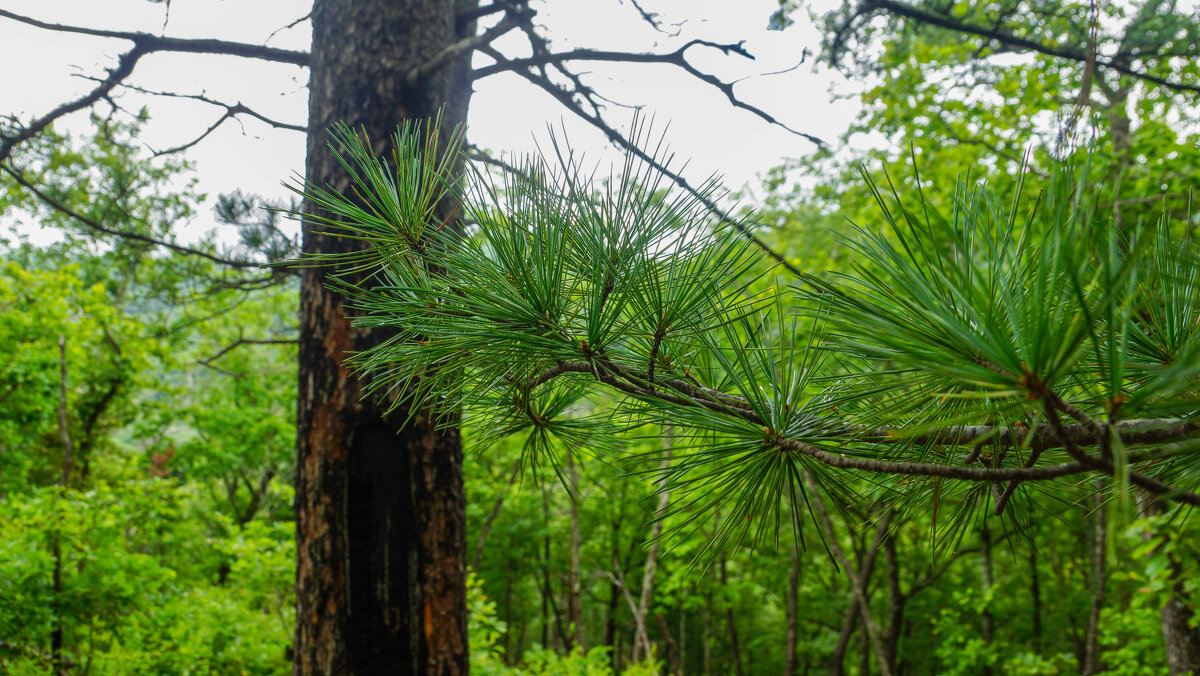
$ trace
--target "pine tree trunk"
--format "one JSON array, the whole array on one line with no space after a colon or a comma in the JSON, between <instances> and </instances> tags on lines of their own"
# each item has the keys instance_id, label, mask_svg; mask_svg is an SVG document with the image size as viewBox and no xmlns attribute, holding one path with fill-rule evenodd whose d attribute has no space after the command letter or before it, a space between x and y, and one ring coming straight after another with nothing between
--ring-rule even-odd
<instances>
[{"instance_id":1,"label":"pine tree trunk","mask_svg":"<svg viewBox=\"0 0 1200 676\"><path fill-rule=\"evenodd\" d=\"M465 529L460 438L456 429L437 429L428 411L417 412L409 423L406 406L385 416L386 402L363 397L363 382L350 374L344 363L346 355L386 340L387 332L350 327L341 295L323 287L324 269L306 268L302 274L296 494L297 540L297 621L293 665L296 674L464 674L467 669L465 585ZM422 82L409 84L405 74L445 47L474 32L474 25L456 25L454 3L429 0L316 0L312 14L313 35L306 176L309 183L345 191L349 183L328 146L327 127L340 120L367 133L377 153L389 153L395 129L403 120L433 116L445 105L443 136L465 119L470 95L469 52L451 59ZM307 218L302 229L305 254L340 252L358 246L354 241L320 234L321 227Z\"/></svg>"}]
</instances>

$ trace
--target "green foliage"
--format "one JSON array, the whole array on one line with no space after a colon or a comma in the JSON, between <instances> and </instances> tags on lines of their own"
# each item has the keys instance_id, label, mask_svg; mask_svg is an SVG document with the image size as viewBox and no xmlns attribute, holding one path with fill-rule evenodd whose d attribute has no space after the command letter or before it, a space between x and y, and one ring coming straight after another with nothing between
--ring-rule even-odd
<instances>
[{"instance_id":1,"label":"green foliage","mask_svg":"<svg viewBox=\"0 0 1200 676\"><path fill-rule=\"evenodd\" d=\"M469 621L468 634L471 640L470 669L472 673L493 676L614 676L609 649L603 647L586 650L576 649L565 655L546 647L536 648L525 652L521 664L513 668L505 665L503 649L497 645L507 627L495 617L496 605L483 594L482 583L477 576L469 575L467 585ZM662 665L652 659L646 662L630 665L620 672L620 676L652 676L661 672Z\"/></svg>"},{"instance_id":2,"label":"green foliage","mask_svg":"<svg viewBox=\"0 0 1200 676\"><path fill-rule=\"evenodd\" d=\"M1035 200L1023 200L1019 189L1005 201L980 187L961 189L945 217L924 195L874 194L890 236L861 228L854 270L806 280L797 294L752 295L747 274L757 262L737 230L709 224L694 196L660 196L651 171L632 157L602 191L593 191L568 150L559 147L557 167L536 159L500 190L481 182L468 187L450 178L454 146L439 154L415 127L397 133L396 171L374 158L366 145L343 127L335 136L364 205L312 186L307 195L321 205L335 231L373 244L352 263L376 271L383 284L367 288L341 284L362 314L358 323L397 330L396 338L353 358L378 389L411 389L426 403L483 416L482 432L491 440L526 431L575 446L612 437L605 427L572 413L602 385L621 396L616 415L629 426L670 425L679 448L661 485L680 494L671 511L688 513L676 532L696 532L721 509L728 515L709 535L718 549L751 533L761 542L791 515L796 532L809 497L806 474L835 498L847 488L842 469L888 475L899 504L921 511L950 493L961 505L947 525L954 534L990 503L1001 514L1006 503L980 480L1071 477L1088 469L1109 471L1118 485L1164 486L1145 471L1188 491L1196 485L1192 445L1137 444L1098 429L1126 417L1168 417L1192 411L1200 352L1189 313L1195 290L1196 251L1192 242L1172 239L1165 223L1144 235L1121 233L1093 207L1086 169L1060 168ZM475 225L465 238L445 227L433 206L454 193ZM1059 413L1075 418L1101 457L1075 449ZM980 470L964 467L943 448L958 445L982 451L989 440ZM1025 529L1029 499L1022 494L1009 514ZM980 438L966 439L963 425L990 425ZM788 314L813 317L810 333ZM940 478L967 480L943 489ZM1133 351L1131 335L1148 344Z\"/></svg>"},{"instance_id":3,"label":"green foliage","mask_svg":"<svg viewBox=\"0 0 1200 676\"><path fill-rule=\"evenodd\" d=\"M67 375L69 432L76 447L76 468L87 473L92 454L107 443L107 435L120 419L129 415L143 375L132 365L161 358L160 344L143 336L138 324L112 306L107 290L101 283L86 285L81 278L82 270L74 265L48 270L27 269L13 262L0 260L0 341L10 347L0 369L0 448L0 494L28 485L46 485L58 479L62 447L58 432L60 373L59 337L65 339Z\"/></svg>"},{"instance_id":4,"label":"green foliage","mask_svg":"<svg viewBox=\"0 0 1200 676\"><path fill-rule=\"evenodd\" d=\"M1165 211L1181 225L1195 215L1190 203L1198 178L1200 95L1140 79L1102 64L1113 61L1152 78L1188 84L1200 74L1192 54L1200 36L1200 17L1173 2L1093 3L1057 0L994 0L987 2L904 2L928 19L904 17L886 7L845 3L836 11L813 19L825 28L824 59L864 86L861 111L843 137L844 148L820 152L795 164L810 187L795 204L811 209L812 204L863 223L874 209L867 185L858 176L860 164L882 169L910 188L917 187L911 165L915 161L927 186L950 186L965 175L1002 194L1010 191L1027 163L1038 177L1049 177L1057 160L1090 154L1099 205L1123 224L1153 223ZM1093 45L1102 63L1088 70L1084 58L1073 59L1034 51L970 32L974 28L1033 42L1055 51L1084 56ZM950 194L930 194L930 198L948 212ZM784 3L784 11L795 10L795 3Z\"/></svg>"},{"instance_id":5,"label":"green foliage","mask_svg":"<svg viewBox=\"0 0 1200 676\"><path fill-rule=\"evenodd\" d=\"M24 148L17 165L58 207L51 208L5 173L0 190L6 225L59 227L59 240L38 248L20 240L0 258L0 338L8 348L0 374L0 672L48 673L57 657L66 671L103 674L290 673L287 650L293 631L294 555L290 477L295 383L287 345L295 287L271 288L274 276L247 284L193 255L170 256L144 240L103 236L67 216L69 211L128 234L174 242L172 223L193 213L194 198L180 162L148 162L130 137L138 128L111 125L82 147L51 134ZM60 408L65 413L69 455L59 429ZM66 456L72 459L66 486L60 485ZM258 336L281 339L279 343L255 344ZM54 655L55 636L62 636L59 655Z\"/></svg>"}]
</instances>

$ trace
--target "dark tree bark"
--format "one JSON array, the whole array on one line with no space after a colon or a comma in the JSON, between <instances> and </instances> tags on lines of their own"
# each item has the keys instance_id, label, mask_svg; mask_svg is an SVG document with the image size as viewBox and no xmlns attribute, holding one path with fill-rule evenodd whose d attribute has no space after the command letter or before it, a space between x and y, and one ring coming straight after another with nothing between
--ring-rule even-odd
<instances>
[{"instance_id":1,"label":"dark tree bark","mask_svg":"<svg viewBox=\"0 0 1200 676\"><path fill-rule=\"evenodd\" d=\"M325 270L309 267L302 272L296 496L298 568L295 674L459 674L467 671L465 591L465 531L460 438L456 428L438 430L430 411L417 411L409 423L405 405L386 416L387 402L363 397L363 382L350 374L344 362L347 353L370 347L389 337L384 332L350 327L343 296L323 286ZM406 73L474 31L474 24L456 26L455 3L430 0L317 0L313 8L307 182L345 192L349 182L327 145L329 125L340 120L367 133L377 153L389 153L395 128L405 120L434 116L444 105L443 142L455 124L465 121L470 96L469 51L446 60L419 82L409 83ZM303 227L304 251L308 255L341 252L359 245L352 240L321 235L321 228L306 218Z\"/></svg>"}]
</instances>

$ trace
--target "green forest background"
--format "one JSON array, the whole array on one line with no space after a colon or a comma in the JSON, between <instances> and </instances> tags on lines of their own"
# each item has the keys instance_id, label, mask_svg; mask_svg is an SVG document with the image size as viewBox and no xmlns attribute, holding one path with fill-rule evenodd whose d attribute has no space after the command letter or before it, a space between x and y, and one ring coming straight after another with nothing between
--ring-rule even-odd
<instances>
[{"instance_id":1,"label":"green forest background","mask_svg":"<svg viewBox=\"0 0 1200 676\"><path fill-rule=\"evenodd\" d=\"M0 672L47 674L52 643L59 640L73 674L273 674L290 672L295 564L291 479L295 452L295 326L298 286L287 266L254 277L185 251L165 254L148 240L173 240L172 227L199 208L186 160L149 158L137 141L141 120L95 116L91 135L42 134L18 150L21 172L0 174L0 212L8 225L0 269ZM923 516L894 516L885 501L861 502L835 514L836 536L857 570L836 567L815 531L802 550L787 537L731 547L710 559L698 559L709 533L658 540L659 532L677 533L686 513L653 518L670 506L670 493L653 494L651 457L670 437L629 433L618 457L562 448L559 472L529 467L522 437L473 453L466 421L471 669L478 674L762 674L875 673L874 658L860 626L846 576L862 576L896 674L1056 674L1082 671L1090 626L1097 627L1103 674L1167 673L1161 611L1171 601L1195 610L1200 594L1200 527L1187 510L1098 509L1089 483L1063 484L1043 493L1027 530L968 512L950 499ZM1132 76L1099 75L1083 64L1044 54L1008 56L992 42L934 26L877 22L848 42L835 30L847 17L830 15L825 58L865 84L862 111L838 146L774 169L743 200L761 239L806 273L845 270L852 264L848 222L876 232L887 227L861 170L946 206L960 183L984 180L999 197L1011 199L1020 176L1036 187L1064 157L1089 161L1102 206L1120 228L1137 228L1166 214L1179 237L1192 238L1200 216L1193 203L1200 184L1200 94ZM1156 78L1200 83L1200 17L1170 3L1153 1L1121 7L1059 3L1035 19L1105 55L1125 45L1164 57L1142 62ZM279 262L295 257L297 244L254 196L222 196L217 215L240 233L236 245L210 238L188 249ZM22 237L30 227L54 228L60 241L35 247ZM144 239L98 235L77 222L81 216ZM869 133L887 140L874 150L855 153L848 142ZM803 9L784 6L773 21L803 19ZM787 271L775 266L759 283L787 282ZM949 13L966 21L976 9L960 3ZM870 494L866 480L846 492ZM638 616L650 650L637 640Z\"/></svg>"}]
</instances>

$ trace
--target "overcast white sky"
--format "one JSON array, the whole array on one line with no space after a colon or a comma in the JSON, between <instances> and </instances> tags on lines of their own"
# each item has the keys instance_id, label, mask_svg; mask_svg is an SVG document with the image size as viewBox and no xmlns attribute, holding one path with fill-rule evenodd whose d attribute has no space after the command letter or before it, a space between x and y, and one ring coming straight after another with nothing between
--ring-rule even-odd
<instances>
[{"instance_id":1,"label":"overcast white sky","mask_svg":"<svg viewBox=\"0 0 1200 676\"><path fill-rule=\"evenodd\" d=\"M691 37L726 43L743 40L755 61L695 47L689 54L695 64L726 80L746 78L736 86L739 97L796 129L834 142L856 112L854 101L834 101L829 87L852 92L853 85L814 67L812 55L801 67L782 74L765 75L797 65L805 48L816 52L820 36L803 16L786 31L766 31L768 17L778 7L777 0L643 0L642 5L671 24L683 21L681 36L672 38L650 29L627 0L533 2L557 49L579 46L632 51L669 51ZM689 159L687 175L695 180L720 172L731 188L757 184L757 176L786 159L813 152L812 143L729 105L722 94L668 65L576 64L600 93L624 104L644 105L659 129L669 124L667 140L679 157ZM95 84L76 75L102 75L129 42L50 32L0 18L0 114L16 113L26 120L90 89ZM157 53L140 60L130 83L146 88L207 95L229 103L242 102L270 118L303 125L307 106L305 69L235 57ZM279 184L304 167L304 138L297 132L276 130L247 117L239 123L230 121L188 152L203 191L212 194L241 190L271 196L286 195ZM564 123L573 146L599 158L607 145L597 130L573 118L547 95L513 74L500 74L477 82L469 120L469 140L494 151L529 152L550 124ZM308 12L312 0L172 0L165 34L182 37L207 37L255 43ZM164 32L164 5L143 0L2 0L5 9L46 21L126 31ZM148 104L152 118L141 140L152 149L171 148L192 140L224 112L201 103L124 93L118 101L132 110ZM311 35L306 22L271 37L270 45L307 51ZM512 34L497 45L507 52L520 48L521 38ZM632 113L611 105L609 117L626 125ZM86 131L87 117L78 113L67 122L71 130ZM192 229L212 227L207 208Z\"/></svg>"}]
</instances>

